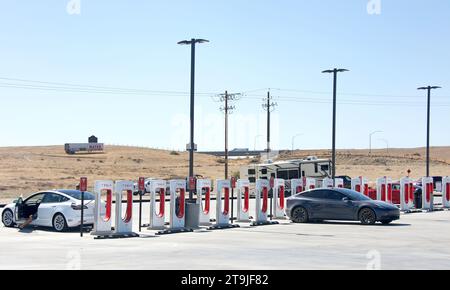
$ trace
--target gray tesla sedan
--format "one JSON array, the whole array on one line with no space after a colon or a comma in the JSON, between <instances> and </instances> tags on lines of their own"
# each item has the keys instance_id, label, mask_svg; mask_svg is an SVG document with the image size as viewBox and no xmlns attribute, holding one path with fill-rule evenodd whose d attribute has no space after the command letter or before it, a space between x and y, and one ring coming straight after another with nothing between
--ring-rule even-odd
<instances>
[{"instance_id":1,"label":"gray tesla sedan","mask_svg":"<svg viewBox=\"0 0 450 290\"><path fill-rule=\"evenodd\" d=\"M301 193L291 197L287 198L286 209L286 214L294 223L306 223L310 221L336 220L353 221L359 221L363 224L372 225L378 221L384 224L388 224L395 220L400 219L400 211L396 206L380 201L373 200L358 192L347 189L335 188L331 189L317 189Z\"/></svg>"}]
</instances>

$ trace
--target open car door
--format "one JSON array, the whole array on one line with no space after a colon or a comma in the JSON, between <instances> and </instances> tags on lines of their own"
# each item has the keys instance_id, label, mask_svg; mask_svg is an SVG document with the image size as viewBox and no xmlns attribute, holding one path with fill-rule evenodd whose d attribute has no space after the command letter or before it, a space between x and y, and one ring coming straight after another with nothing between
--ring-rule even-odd
<instances>
[{"instance_id":1,"label":"open car door","mask_svg":"<svg viewBox=\"0 0 450 290\"><path fill-rule=\"evenodd\" d=\"M24 202L21 196L16 202L15 204L14 215L15 222L16 224L20 224L24 222Z\"/></svg>"}]
</instances>

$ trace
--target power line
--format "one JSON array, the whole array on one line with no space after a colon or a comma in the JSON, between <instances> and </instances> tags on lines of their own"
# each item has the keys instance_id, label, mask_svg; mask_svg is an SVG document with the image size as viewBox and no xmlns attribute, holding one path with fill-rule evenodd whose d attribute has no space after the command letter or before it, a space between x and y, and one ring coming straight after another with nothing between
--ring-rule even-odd
<instances>
[{"instance_id":1,"label":"power line","mask_svg":"<svg viewBox=\"0 0 450 290\"><path fill-rule=\"evenodd\" d=\"M48 85L52 86L42 86L36 85L36 87L49 87L53 88L74 89L92 90L109 91L117 91L146 93L165 94L180 94L184 95L189 94L189 92L173 91L155 90L143 89L127 88L113 87L93 85L87 85L70 83L58 82L53 82L36 80L32 80L12 78L8 78L0 77L0 80L20 82L16 84L12 83L0 83L1 84L9 85L22 86L33 87L33 85L26 84L27 83L41 84ZM196 93L199 94L209 95L212 93ZM25 84L20 84L24 82Z\"/></svg>"},{"instance_id":2,"label":"power line","mask_svg":"<svg viewBox=\"0 0 450 290\"><path fill-rule=\"evenodd\" d=\"M157 96L177 97L189 95L189 92L177 91L128 88L78 84L73 83L57 82L12 78L0 77L0 79L7 82L0 82L0 88L19 89L42 91L48 91L68 93L96 94L115 95ZM315 104L329 104L331 99L296 96L295 93L312 94L329 94L329 92L314 91L290 89L275 88L270 90L276 90L294 93L288 96L282 95L276 97L277 101L284 102L308 103ZM391 106L414 107L423 107L423 102L409 101L404 102L399 100L395 101L389 101L385 100L381 101L372 100L340 99L339 104L345 105L368 106ZM404 99L409 98L422 98L419 96L381 95L357 93L344 93L341 95L371 97L384 97ZM266 89L260 89L248 90L241 94L240 98L249 100L256 99L260 99L261 95L255 93ZM437 102L432 105L434 106L449 107L450 103L442 102ZM210 97L212 93L200 93L195 93L200 97ZM449 99L450 97L444 97Z\"/></svg>"},{"instance_id":3,"label":"power line","mask_svg":"<svg viewBox=\"0 0 450 290\"><path fill-rule=\"evenodd\" d=\"M401 95L381 94L372 94L364 93L350 92L346 93L344 92L341 94L351 96L376 97L395 98L421 98L420 96L406 95ZM275 90L288 92L295 93L316 94L328 95L332 93L331 92L321 91L303 90L293 89L287 89L275 88L277 89L272 89Z\"/></svg>"}]
</instances>

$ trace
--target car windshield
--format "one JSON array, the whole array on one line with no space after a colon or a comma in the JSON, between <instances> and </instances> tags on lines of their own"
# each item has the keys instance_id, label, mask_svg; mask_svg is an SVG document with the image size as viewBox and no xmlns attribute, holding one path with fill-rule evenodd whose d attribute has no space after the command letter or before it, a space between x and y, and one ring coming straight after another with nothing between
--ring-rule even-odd
<instances>
[{"instance_id":1,"label":"car windshield","mask_svg":"<svg viewBox=\"0 0 450 290\"><path fill-rule=\"evenodd\" d=\"M356 191L351 190L347 189L339 189L338 191L350 198L351 200L358 201L366 201L373 200L368 197Z\"/></svg>"},{"instance_id":2,"label":"car windshield","mask_svg":"<svg viewBox=\"0 0 450 290\"><path fill-rule=\"evenodd\" d=\"M81 200L81 191L75 190L58 190L58 191L67 195L75 199L80 200ZM95 196L92 193L88 192L84 192L84 199L87 200L95 200Z\"/></svg>"}]
</instances>

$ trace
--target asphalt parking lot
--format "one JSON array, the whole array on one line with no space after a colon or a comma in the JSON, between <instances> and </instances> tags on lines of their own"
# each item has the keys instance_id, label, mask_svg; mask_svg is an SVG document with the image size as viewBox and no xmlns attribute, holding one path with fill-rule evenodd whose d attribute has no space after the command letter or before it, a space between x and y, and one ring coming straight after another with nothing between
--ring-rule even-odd
<instances>
[{"instance_id":1,"label":"asphalt parking lot","mask_svg":"<svg viewBox=\"0 0 450 290\"><path fill-rule=\"evenodd\" d=\"M140 238L105 240L95 240L88 233L81 239L78 232L56 233L42 228L31 228L21 232L15 228L0 227L0 269L181 269L185 270L204 269L239 270L264 269L437 269L450 269L450 210L430 213L419 213L402 215L401 219L388 226L363 226L358 223L334 222L327 222L315 224L295 224L282 220L279 225L264 226L254 228L242 223L240 228L216 231L198 230L194 232L161 236L154 236L154 231L143 230ZM137 231L137 216L135 211L134 226ZM148 205L144 205L144 211L148 211Z\"/></svg>"}]
</instances>

